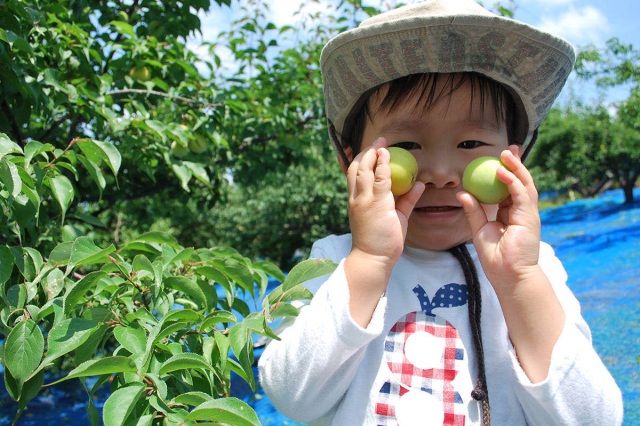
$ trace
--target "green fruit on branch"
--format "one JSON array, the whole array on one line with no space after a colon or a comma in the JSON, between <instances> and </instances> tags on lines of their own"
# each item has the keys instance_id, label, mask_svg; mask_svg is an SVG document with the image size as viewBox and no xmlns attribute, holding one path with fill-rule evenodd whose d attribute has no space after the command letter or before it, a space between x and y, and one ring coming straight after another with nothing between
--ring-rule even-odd
<instances>
[{"instance_id":1,"label":"green fruit on branch","mask_svg":"<svg viewBox=\"0 0 640 426\"><path fill-rule=\"evenodd\" d=\"M498 158L489 156L483 156L472 160L467 166L463 174L463 186L465 190L473 195L480 203L487 204L497 204L508 198L510 194L507 185L498 179L496 172L503 164Z\"/></svg>"},{"instance_id":2,"label":"green fruit on branch","mask_svg":"<svg viewBox=\"0 0 640 426\"><path fill-rule=\"evenodd\" d=\"M417 176L418 166L416 159L410 152L402 148L396 147L390 147L388 150L390 154L390 159L391 179L392 183L391 188L392 193L397 196L407 193L413 185Z\"/></svg>"},{"instance_id":3,"label":"green fruit on branch","mask_svg":"<svg viewBox=\"0 0 640 426\"><path fill-rule=\"evenodd\" d=\"M183 158L189 154L190 152L188 148L181 144L175 141L173 141L171 145L171 155L177 158Z\"/></svg>"},{"instance_id":4,"label":"green fruit on branch","mask_svg":"<svg viewBox=\"0 0 640 426\"><path fill-rule=\"evenodd\" d=\"M151 73L148 67L147 66L143 66L141 67L132 67L130 70L129 75L133 78L142 81L149 81L151 78Z\"/></svg>"},{"instance_id":5,"label":"green fruit on branch","mask_svg":"<svg viewBox=\"0 0 640 426\"><path fill-rule=\"evenodd\" d=\"M207 140L205 136L201 134L196 134L194 138L189 141L189 150L194 153L199 154L206 152L208 148L208 144Z\"/></svg>"}]
</instances>

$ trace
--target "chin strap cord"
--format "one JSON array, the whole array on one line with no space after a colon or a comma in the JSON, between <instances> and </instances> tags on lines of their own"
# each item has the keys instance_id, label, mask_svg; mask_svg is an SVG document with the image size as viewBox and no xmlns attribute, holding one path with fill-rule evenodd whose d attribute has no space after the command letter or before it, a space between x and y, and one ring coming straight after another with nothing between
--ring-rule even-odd
<instances>
[{"instance_id":1,"label":"chin strap cord","mask_svg":"<svg viewBox=\"0 0 640 426\"><path fill-rule=\"evenodd\" d=\"M451 249L450 251L456 258L459 262L463 270L469 293L468 302L468 312L469 320L478 367L478 378L475 386L471 393L473 399L481 402L483 426L490 426L490 410L486 377L484 354L481 325L481 311L482 305L480 284L476 268L469 252L465 244L462 244Z\"/></svg>"},{"instance_id":2,"label":"chin strap cord","mask_svg":"<svg viewBox=\"0 0 640 426\"><path fill-rule=\"evenodd\" d=\"M328 125L329 134L333 145L336 150L340 156L347 170L351 162L347 156L345 151L337 135L336 130L334 125L329 120Z\"/></svg>"},{"instance_id":3,"label":"chin strap cord","mask_svg":"<svg viewBox=\"0 0 640 426\"><path fill-rule=\"evenodd\" d=\"M536 142L538 137L538 129L536 128L532 134L532 137L530 141L525 148L523 154L521 158L521 160L523 163L530 153Z\"/></svg>"}]
</instances>

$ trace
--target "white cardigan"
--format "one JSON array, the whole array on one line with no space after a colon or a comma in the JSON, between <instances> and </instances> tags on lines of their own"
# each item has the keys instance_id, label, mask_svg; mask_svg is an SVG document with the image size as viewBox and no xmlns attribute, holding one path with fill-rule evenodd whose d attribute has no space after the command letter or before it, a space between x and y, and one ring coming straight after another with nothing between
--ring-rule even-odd
<instances>
[{"instance_id":1,"label":"white cardigan","mask_svg":"<svg viewBox=\"0 0 640 426\"><path fill-rule=\"evenodd\" d=\"M342 262L351 249L351 235L327 237L315 243L310 257L330 259L340 264L334 273L305 284L315 295L311 303L304 305L297 319L284 321L278 333L282 340L268 343L259 361L260 381L267 395L278 410L294 420L309 421L316 425L440 425L444 424L481 425L480 406L470 395L477 377L476 361L467 312L467 291L462 270L457 260L448 252L436 252L407 248L393 270L385 296L381 298L370 323L365 330L350 318L348 304L349 294ZM566 272L548 244L541 244L540 264L549 278L566 313L566 324L553 352L549 374L546 380L537 384L531 383L518 363L497 298L480 265L473 245L467 245L478 270L482 294L482 334L492 423L499 426L538 425L621 425L623 412L621 392L592 346L590 331L580 312L579 303L566 284Z\"/></svg>"}]
</instances>

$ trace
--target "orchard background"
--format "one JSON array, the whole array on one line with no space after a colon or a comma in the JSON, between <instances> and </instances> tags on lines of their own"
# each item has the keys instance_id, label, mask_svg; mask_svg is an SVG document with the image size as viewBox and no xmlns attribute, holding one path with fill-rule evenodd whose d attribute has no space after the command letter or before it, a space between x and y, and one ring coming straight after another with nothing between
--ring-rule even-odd
<instances>
[{"instance_id":1,"label":"orchard background","mask_svg":"<svg viewBox=\"0 0 640 426\"><path fill-rule=\"evenodd\" d=\"M99 376L88 396L107 381L112 388L101 417L89 396L88 411L92 425L194 424L206 420L237 425L260 423L254 411L243 402L230 396L230 376L233 371L255 388L253 334L272 336L271 321L298 312L289 302L310 296L303 281L330 272L335 265L324 261L304 261L312 241L327 234L347 232L345 184L328 140L318 62L321 48L330 37L382 9L347 0L314 12L310 0L301 5L298 25L277 25L269 20L268 2L251 0L117 1L77 0L0 0L0 333L4 386L18 403L17 420L29 402L48 384L45 373L64 372L63 380ZM613 186L624 188L628 204L640 171L640 54L614 37L604 48L584 47L580 52L577 75L602 87L629 85L630 95L617 105L584 103L577 99L554 108L542 130L530 164L541 190L589 197ZM213 9L238 11L229 29L193 48L193 36L201 30L201 14ZM270 277L283 282L255 312L238 295L263 298ZM515 13L513 1L494 7L505 16ZM219 48L230 51L233 68L224 67Z\"/></svg>"}]
</instances>

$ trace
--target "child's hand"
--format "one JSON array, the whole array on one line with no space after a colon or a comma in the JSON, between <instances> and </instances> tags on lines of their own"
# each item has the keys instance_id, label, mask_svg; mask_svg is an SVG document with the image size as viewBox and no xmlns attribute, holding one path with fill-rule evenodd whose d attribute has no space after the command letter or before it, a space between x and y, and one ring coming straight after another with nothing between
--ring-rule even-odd
<instances>
[{"instance_id":1,"label":"child's hand","mask_svg":"<svg viewBox=\"0 0 640 426\"><path fill-rule=\"evenodd\" d=\"M489 221L479 202L467 192L461 192L458 197L466 212L472 232L473 241L488 279L495 287L515 284L537 268L539 254L541 225L538 209L538 194L531 175L519 158L516 145L501 153L501 160L506 167L498 170L497 177L508 186L511 196L499 205L496 221Z\"/></svg>"},{"instance_id":2,"label":"child's hand","mask_svg":"<svg viewBox=\"0 0 640 426\"><path fill-rule=\"evenodd\" d=\"M353 160L347 172L349 199L349 216L352 235L352 250L345 260L344 267L349 289L349 307L351 316L361 327L366 327L370 320L381 296L385 292L392 269L402 253L408 224L408 218L424 189L424 183L418 181L408 193L395 199L391 191L391 174L389 164L390 155L386 149L387 141L380 137L373 145L356 156Z\"/></svg>"},{"instance_id":3,"label":"child's hand","mask_svg":"<svg viewBox=\"0 0 640 426\"><path fill-rule=\"evenodd\" d=\"M467 192L458 193L458 199L463 205L472 231L473 241L483 268L497 295L508 330L510 339L516 350L520 364L533 384L544 380L548 374L552 352L565 324L565 314L548 279L539 264L540 236L541 224L537 206L538 194L531 176L518 157L517 148L513 146L501 153L501 159L506 167L498 170L497 177L508 186L511 196L499 206L496 221L490 222L478 201Z\"/></svg>"},{"instance_id":4,"label":"child's hand","mask_svg":"<svg viewBox=\"0 0 640 426\"><path fill-rule=\"evenodd\" d=\"M389 153L386 149L387 143L384 138L379 138L373 145L356 156L348 170L347 176L349 197L349 213L350 223L353 239L353 249L383 261L388 261L391 268L400 256L403 250L409 216L424 189L424 184L419 182L405 195L395 198L391 192L391 182L389 162Z\"/></svg>"}]
</instances>

